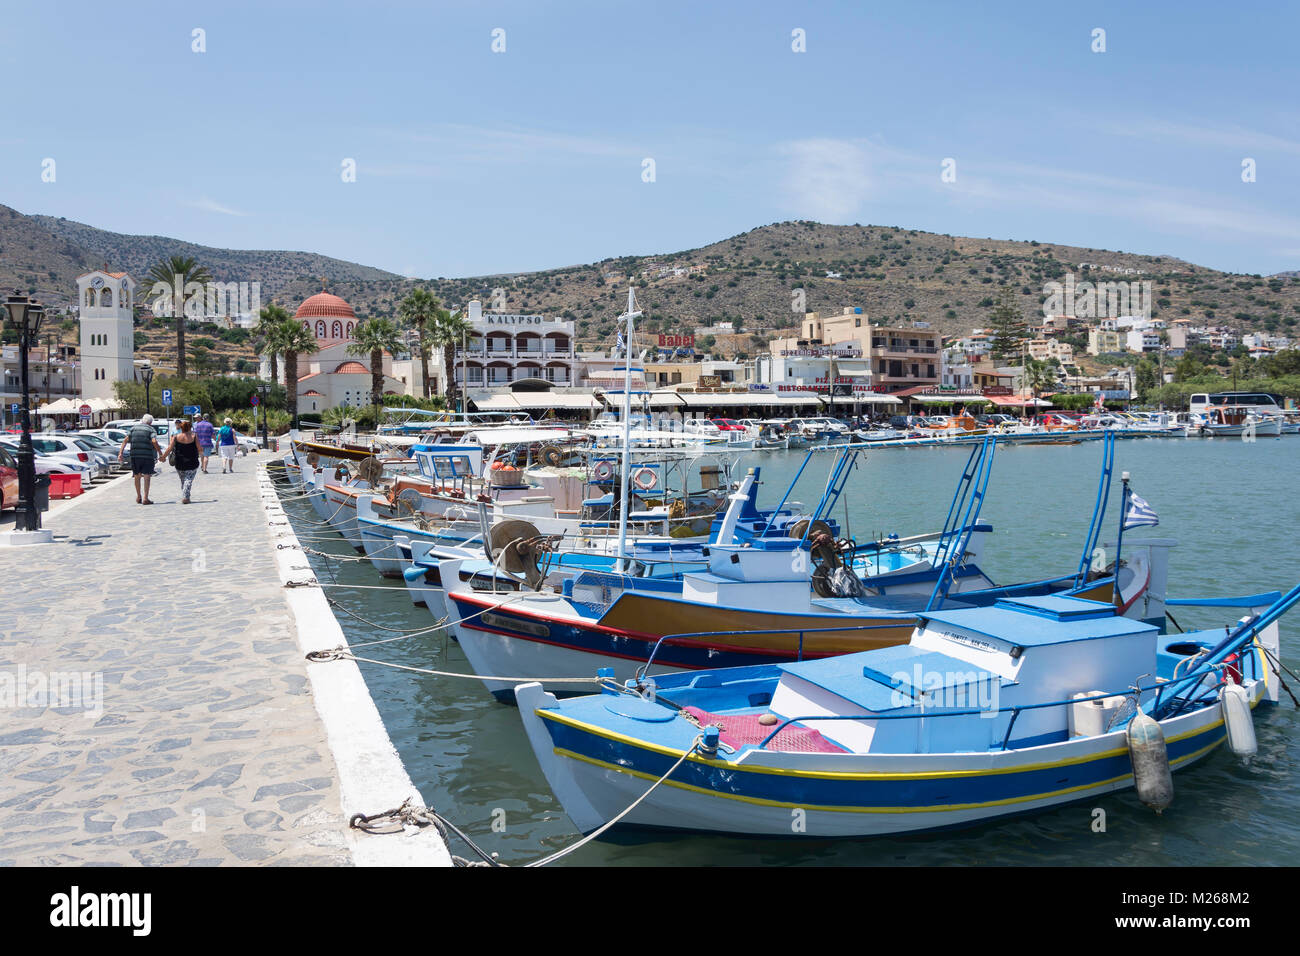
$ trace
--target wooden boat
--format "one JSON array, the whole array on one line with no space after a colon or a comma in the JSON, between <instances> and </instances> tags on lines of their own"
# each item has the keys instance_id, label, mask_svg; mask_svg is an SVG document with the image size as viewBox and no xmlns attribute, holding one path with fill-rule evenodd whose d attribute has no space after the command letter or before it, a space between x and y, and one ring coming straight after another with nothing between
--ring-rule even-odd
<instances>
[{"instance_id":1,"label":"wooden boat","mask_svg":"<svg viewBox=\"0 0 1300 956\"><path fill-rule=\"evenodd\" d=\"M619 821L640 827L814 839L867 836L963 826L1097 797L1136 786L1140 799L1160 811L1174 798L1171 773L1200 761L1227 739L1234 752L1248 757L1255 749L1250 707L1278 700L1278 618L1300 599L1300 585L1284 597L1276 592L1219 604L1250 609L1248 619L1225 636L1223 628L1164 636L1156 627L1115 616L1106 604L1059 597L1008 599L986 607L923 614L907 645L820 660L650 676L644 671L624 686L606 676L603 693L561 701L533 681L514 689L529 741L553 791L576 827L585 834Z\"/></svg>"}]
</instances>

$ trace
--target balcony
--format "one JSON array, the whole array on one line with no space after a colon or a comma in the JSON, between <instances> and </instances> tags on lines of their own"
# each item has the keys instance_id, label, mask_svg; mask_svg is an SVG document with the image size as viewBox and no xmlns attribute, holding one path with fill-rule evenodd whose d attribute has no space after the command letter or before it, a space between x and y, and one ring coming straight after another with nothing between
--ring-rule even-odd
<instances>
[{"instance_id":1,"label":"balcony","mask_svg":"<svg viewBox=\"0 0 1300 956\"><path fill-rule=\"evenodd\" d=\"M877 354L899 354L903 355L918 354L931 355L936 354L940 351L937 346L919 345L913 345L897 340L888 341L880 340L872 340L872 351Z\"/></svg>"}]
</instances>

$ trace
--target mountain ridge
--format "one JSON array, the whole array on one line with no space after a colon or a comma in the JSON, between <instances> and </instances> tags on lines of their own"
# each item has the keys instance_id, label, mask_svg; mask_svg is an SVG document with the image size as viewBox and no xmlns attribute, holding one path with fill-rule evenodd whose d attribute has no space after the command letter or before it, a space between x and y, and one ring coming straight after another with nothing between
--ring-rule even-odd
<instances>
[{"instance_id":1,"label":"mountain ridge","mask_svg":"<svg viewBox=\"0 0 1300 956\"><path fill-rule=\"evenodd\" d=\"M1074 273L1077 281L1152 281L1156 314L1170 318L1183 316L1245 330L1259 328L1292 332L1300 315L1300 273L1265 276L1225 273L1168 256L1154 256L1046 242L953 236L883 225L830 225L799 220L767 224L693 249L650 255L621 256L546 270L456 278L412 279L375 267L303 251L219 249L169 237L125 235L64 218L24 214L0 205L0 284L28 291L50 306L71 305L78 273L107 264L140 277L163 255L192 254L220 281L259 281L263 303L276 300L291 309L326 283L328 290L347 299L361 316L394 316L401 298L416 284L426 285L447 307L459 307L475 296L489 309L558 316L575 320L580 339L592 345L609 343L630 282L636 287L644 331L679 334L727 320L744 326L750 338L730 343L737 351L756 350L767 336L797 324L801 311L836 312L847 306L861 306L871 320L892 323L926 322L948 335L987 325L993 301L1004 286L1017 291L1023 314L1031 320L1043 311L1044 284Z\"/></svg>"}]
</instances>

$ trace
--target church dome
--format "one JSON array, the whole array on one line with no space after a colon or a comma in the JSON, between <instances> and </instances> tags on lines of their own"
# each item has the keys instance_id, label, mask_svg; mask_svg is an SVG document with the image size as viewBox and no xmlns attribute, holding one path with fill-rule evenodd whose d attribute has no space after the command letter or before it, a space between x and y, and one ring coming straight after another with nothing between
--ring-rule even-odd
<instances>
[{"instance_id":1,"label":"church dome","mask_svg":"<svg viewBox=\"0 0 1300 956\"><path fill-rule=\"evenodd\" d=\"M342 298L326 292L320 292L306 299L299 307L294 318L342 318L355 320L356 316L351 306Z\"/></svg>"}]
</instances>

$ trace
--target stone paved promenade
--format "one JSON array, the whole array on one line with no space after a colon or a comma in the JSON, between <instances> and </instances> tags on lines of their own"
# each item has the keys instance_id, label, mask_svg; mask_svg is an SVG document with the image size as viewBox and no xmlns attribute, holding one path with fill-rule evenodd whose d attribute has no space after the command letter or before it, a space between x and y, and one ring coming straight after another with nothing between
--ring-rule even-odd
<instances>
[{"instance_id":1,"label":"stone paved promenade","mask_svg":"<svg viewBox=\"0 0 1300 956\"><path fill-rule=\"evenodd\" d=\"M166 466L153 483L153 507L137 506L129 476L44 516L56 543L33 549L0 549L0 575L5 593L0 620L0 699L0 746L0 865L93 865L351 864L335 764L313 702L287 604L278 580L257 487L257 455L238 459L234 474L221 475L218 459L196 477L192 505L181 506L176 472ZM102 713L96 708L96 680L102 680Z\"/></svg>"}]
</instances>

